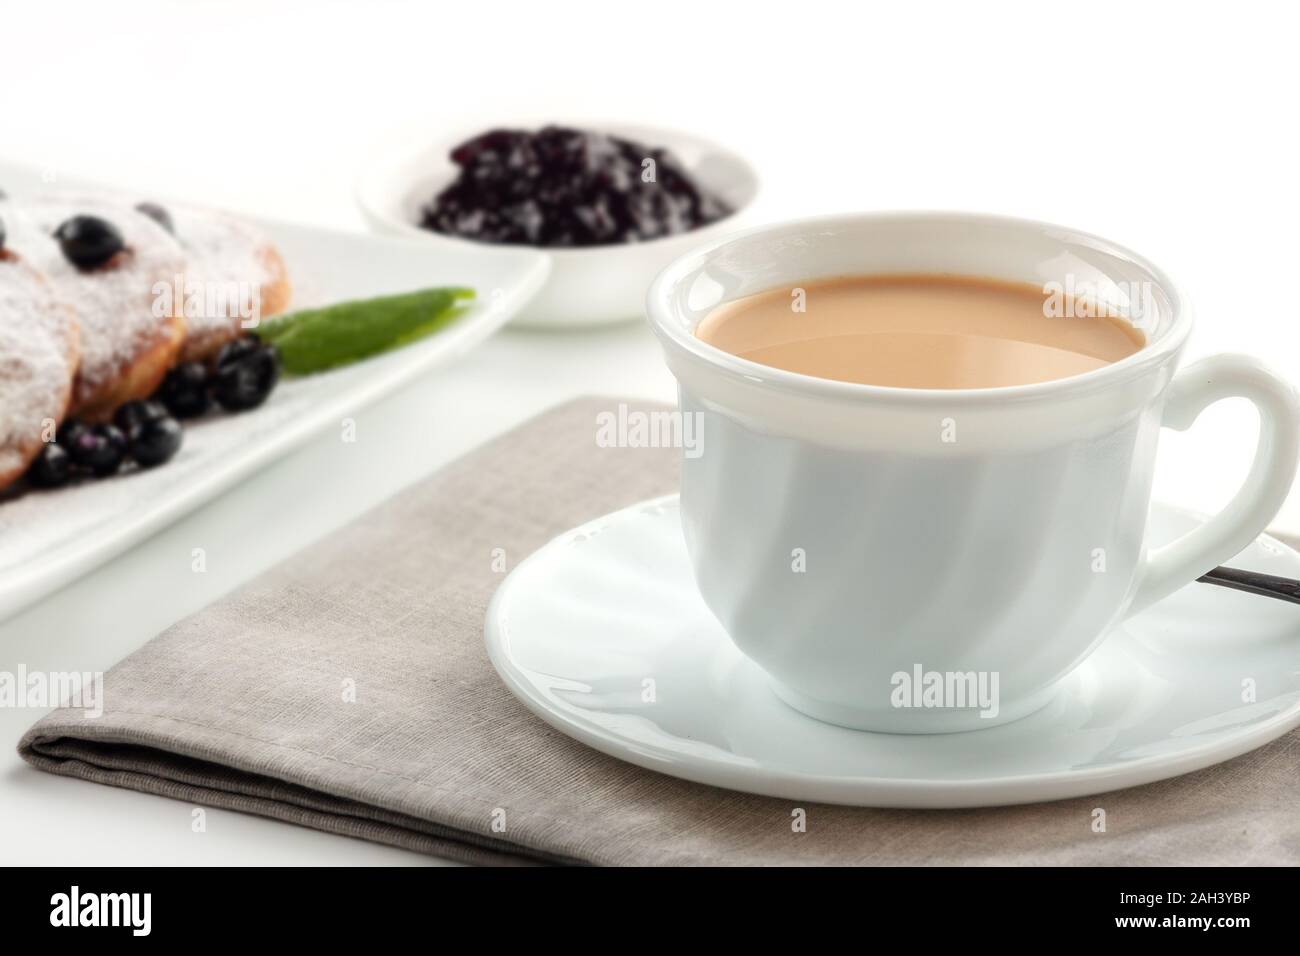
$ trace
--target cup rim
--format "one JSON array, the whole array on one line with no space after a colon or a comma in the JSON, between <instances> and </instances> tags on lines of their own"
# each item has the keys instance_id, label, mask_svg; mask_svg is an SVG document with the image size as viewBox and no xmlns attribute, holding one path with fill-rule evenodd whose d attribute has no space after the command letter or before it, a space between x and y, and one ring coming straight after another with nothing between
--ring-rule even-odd
<instances>
[{"instance_id":1,"label":"cup rim","mask_svg":"<svg viewBox=\"0 0 1300 956\"><path fill-rule=\"evenodd\" d=\"M1137 377L1178 355L1192 328L1192 315L1183 291L1165 271L1140 254L1116 242L1083 230L1039 220L974 212L934 210L895 210L813 216L766 224L732 232L681 255L661 271L647 290L646 309L651 327L662 343L696 363L752 384L823 399L854 402L879 401L914 404L949 404L959 401L981 403L1019 402L1059 397L1065 393L1097 390ZM1035 383L977 388L943 389L875 385L828 379L760 364L725 351L698 338L692 329L675 320L672 296L684 277L724 250L760 236L791 236L825 227L898 222L907 220L1011 226L1058 234L1064 241L1090 247L1125 258L1147 273L1168 298L1171 316L1168 328L1152 336L1133 354L1089 372Z\"/></svg>"}]
</instances>

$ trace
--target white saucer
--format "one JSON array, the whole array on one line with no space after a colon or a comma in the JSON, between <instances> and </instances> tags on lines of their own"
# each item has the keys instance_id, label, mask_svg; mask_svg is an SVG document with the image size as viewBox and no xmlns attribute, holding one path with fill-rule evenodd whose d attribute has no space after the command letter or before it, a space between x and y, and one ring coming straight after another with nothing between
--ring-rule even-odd
<instances>
[{"instance_id":1,"label":"white saucer","mask_svg":"<svg viewBox=\"0 0 1300 956\"><path fill-rule=\"evenodd\" d=\"M1004 726L958 734L884 735L846 729L807 718L777 699L762 671L740 654L703 604L696 590L679 525L677 497L672 495L615 513L560 536L521 563L499 588L487 612L486 637L490 659L510 690L545 721L589 746L640 766L706 784L792 799L881 807L963 807L1025 803L1098 793L1175 776L1248 752L1300 725L1300 607L1200 583L1191 585L1124 624L1064 682L1056 699L1034 714ZM1300 577L1300 554L1263 535L1230 564L1289 577ZM1150 520L1157 544L1198 523L1197 517L1156 505ZM1255 702L1243 703L1243 680L1255 681Z\"/></svg>"}]
</instances>

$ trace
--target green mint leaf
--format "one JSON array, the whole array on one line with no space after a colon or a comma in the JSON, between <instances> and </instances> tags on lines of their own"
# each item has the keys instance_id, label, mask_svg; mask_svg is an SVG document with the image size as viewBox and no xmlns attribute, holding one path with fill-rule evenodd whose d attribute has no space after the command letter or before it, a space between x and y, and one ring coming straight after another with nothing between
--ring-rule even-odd
<instances>
[{"instance_id":1,"label":"green mint leaf","mask_svg":"<svg viewBox=\"0 0 1300 956\"><path fill-rule=\"evenodd\" d=\"M458 287L442 287L384 297L346 302L320 308L297 311L266 320L258 330L259 338L277 347L285 370L291 374L304 375L351 363L408 343L445 327L463 313L466 302L474 297L473 289Z\"/></svg>"}]
</instances>

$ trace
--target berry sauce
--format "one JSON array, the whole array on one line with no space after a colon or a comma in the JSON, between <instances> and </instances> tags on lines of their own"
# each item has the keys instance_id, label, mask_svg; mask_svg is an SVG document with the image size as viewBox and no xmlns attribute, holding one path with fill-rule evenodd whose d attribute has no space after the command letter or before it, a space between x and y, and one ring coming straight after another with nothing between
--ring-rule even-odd
<instances>
[{"instance_id":1,"label":"berry sauce","mask_svg":"<svg viewBox=\"0 0 1300 956\"><path fill-rule=\"evenodd\" d=\"M559 248L640 242L682 233L724 218L733 210L695 182L678 160L666 150L599 133L549 125L536 132L500 129L487 132L456 146L450 157L460 169L457 179L424 206L421 226L432 231L481 242Z\"/></svg>"}]
</instances>

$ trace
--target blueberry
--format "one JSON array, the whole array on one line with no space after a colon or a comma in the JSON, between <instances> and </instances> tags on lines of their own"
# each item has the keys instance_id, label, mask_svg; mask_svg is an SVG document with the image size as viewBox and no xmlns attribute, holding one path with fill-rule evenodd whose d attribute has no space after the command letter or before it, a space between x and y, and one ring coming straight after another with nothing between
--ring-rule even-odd
<instances>
[{"instance_id":1,"label":"blueberry","mask_svg":"<svg viewBox=\"0 0 1300 956\"><path fill-rule=\"evenodd\" d=\"M251 351L231 348L239 343L231 343L221 350L216 367L213 394L222 407L230 411L241 411L253 408L263 403L277 384L280 372L280 356L274 346L255 344Z\"/></svg>"},{"instance_id":2,"label":"blueberry","mask_svg":"<svg viewBox=\"0 0 1300 956\"><path fill-rule=\"evenodd\" d=\"M132 456L141 467L149 468L165 463L175 455L182 443L182 427L176 419L169 416L146 419L142 422L132 436L130 449Z\"/></svg>"},{"instance_id":3,"label":"blueberry","mask_svg":"<svg viewBox=\"0 0 1300 956\"><path fill-rule=\"evenodd\" d=\"M175 234L175 229L173 220L166 208L154 202L145 201L136 205L135 210L154 220L160 226L170 233Z\"/></svg>"},{"instance_id":4,"label":"blueberry","mask_svg":"<svg viewBox=\"0 0 1300 956\"><path fill-rule=\"evenodd\" d=\"M124 460L127 447L127 441L121 430L112 425L96 425L85 427L76 432L74 439L66 448L74 463L90 471L97 477L105 477L116 472Z\"/></svg>"},{"instance_id":5,"label":"blueberry","mask_svg":"<svg viewBox=\"0 0 1300 956\"><path fill-rule=\"evenodd\" d=\"M219 372L223 368L239 361L257 351L260 347L260 342L252 336L246 336L226 342L220 349L214 362L214 369Z\"/></svg>"},{"instance_id":6,"label":"blueberry","mask_svg":"<svg viewBox=\"0 0 1300 956\"><path fill-rule=\"evenodd\" d=\"M65 485L70 479L72 472L72 462L66 450L56 443L47 443L31 465L27 473L28 480L35 486L45 488L56 488Z\"/></svg>"},{"instance_id":7,"label":"blueberry","mask_svg":"<svg viewBox=\"0 0 1300 956\"><path fill-rule=\"evenodd\" d=\"M200 416L207 412L211 406L208 371L204 364L199 362L185 362L178 365L169 372L155 397L170 413L178 418L192 418Z\"/></svg>"},{"instance_id":8,"label":"blueberry","mask_svg":"<svg viewBox=\"0 0 1300 956\"><path fill-rule=\"evenodd\" d=\"M59 426L56 436L56 442L66 448L76 443L78 436L90 427L78 419L68 419Z\"/></svg>"},{"instance_id":9,"label":"blueberry","mask_svg":"<svg viewBox=\"0 0 1300 956\"><path fill-rule=\"evenodd\" d=\"M118 452L124 456L129 448L129 441L122 429L112 424L95 425L95 431L100 435Z\"/></svg>"},{"instance_id":10,"label":"blueberry","mask_svg":"<svg viewBox=\"0 0 1300 956\"><path fill-rule=\"evenodd\" d=\"M77 215L63 222L52 235L57 239L66 258L80 269L87 270L100 267L125 248L125 241L120 230L110 222L95 216Z\"/></svg>"},{"instance_id":11,"label":"blueberry","mask_svg":"<svg viewBox=\"0 0 1300 956\"><path fill-rule=\"evenodd\" d=\"M140 400L127 403L119 408L114 417L114 423L126 436L129 442L133 442L135 433L146 422L162 418L168 417L168 410L161 402L153 400Z\"/></svg>"}]
</instances>

